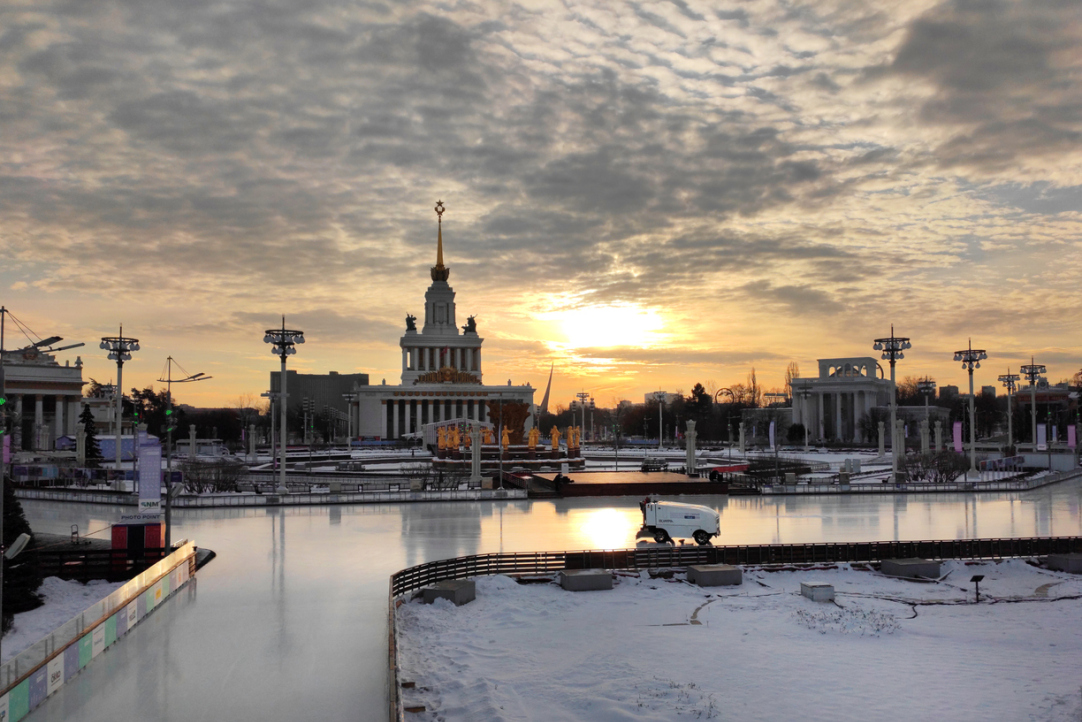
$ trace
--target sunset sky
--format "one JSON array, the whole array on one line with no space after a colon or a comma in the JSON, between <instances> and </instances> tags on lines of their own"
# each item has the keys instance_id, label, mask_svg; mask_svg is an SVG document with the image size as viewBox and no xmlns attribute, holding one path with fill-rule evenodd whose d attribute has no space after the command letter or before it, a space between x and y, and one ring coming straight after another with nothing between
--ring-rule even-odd
<instances>
[{"instance_id":1,"label":"sunset sky","mask_svg":"<svg viewBox=\"0 0 1082 722\"><path fill-rule=\"evenodd\" d=\"M420 315L435 253L435 200L445 202L444 242L461 325L473 313L484 341L486 382L543 384L555 362L554 403L586 389L604 406L657 389L689 391L696 382L722 387L743 380L753 365L762 384L779 387L790 360L811 376L818 357L873 355L872 339L895 331L913 340L898 375L931 375L942 384L968 385L952 356L969 338L990 357L974 378L980 386L1035 356L1055 382L1082 369L1082 4L1074 0L995 2L740 1L443 3L42 0L3 1L0 8L0 301L38 333L88 345L59 356L86 362L84 378L114 379L116 370L97 343L123 326L143 347L125 368L124 387L155 384L168 356L215 379L175 390L179 402L222 406L264 391L277 361L261 338L281 317L308 337L290 366L303 372L359 372L397 384L404 316ZM21 345L8 326L7 348Z\"/></svg>"}]
</instances>

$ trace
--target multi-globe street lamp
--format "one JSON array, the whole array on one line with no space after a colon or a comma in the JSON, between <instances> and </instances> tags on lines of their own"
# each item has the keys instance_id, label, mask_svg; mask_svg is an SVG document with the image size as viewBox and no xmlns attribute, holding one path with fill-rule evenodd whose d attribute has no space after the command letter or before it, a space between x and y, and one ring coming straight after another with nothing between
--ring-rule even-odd
<instances>
[{"instance_id":1,"label":"multi-globe street lamp","mask_svg":"<svg viewBox=\"0 0 1082 722\"><path fill-rule=\"evenodd\" d=\"M348 448L352 449L353 431L352 421L353 419L353 407L359 396L357 393L347 393L342 395L347 405L347 432Z\"/></svg>"},{"instance_id":2,"label":"multi-globe street lamp","mask_svg":"<svg viewBox=\"0 0 1082 722\"><path fill-rule=\"evenodd\" d=\"M929 379L925 379L917 382L917 391L924 396L926 413L925 418L926 422L930 422L930 415L929 406L930 398L934 396L936 391L937 385L935 381Z\"/></svg>"},{"instance_id":3,"label":"multi-globe street lamp","mask_svg":"<svg viewBox=\"0 0 1082 722\"><path fill-rule=\"evenodd\" d=\"M586 430L586 414L587 406L592 411L596 408L594 400L589 392L582 391L575 394L578 400L577 404L574 402L572 403L573 411L580 410L581 412L582 423L581 428ZM588 404L586 399L589 399Z\"/></svg>"},{"instance_id":4,"label":"multi-globe street lamp","mask_svg":"<svg viewBox=\"0 0 1082 722\"><path fill-rule=\"evenodd\" d=\"M169 549L171 545L171 530L172 464L173 431L175 427L171 390L172 383L185 383L209 380L213 378L202 373L188 374L185 370L186 377L179 379L173 379L171 373L172 366L175 361L170 355L167 359L167 371L166 378L157 381L167 383L167 406L166 413L167 448L166 452L167 458L165 512L165 549Z\"/></svg>"},{"instance_id":5,"label":"multi-globe street lamp","mask_svg":"<svg viewBox=\"0 0 1082 722\"><path fill-rule=\"evenodd\" d=\"M718 396L724 393L729 395L731 400L730 403L735 403L736 399L735 394L730 388L721 388L716 391L714 395L714 402L716 407L718 404ZM729 425L730 416L727 410L725 420L726 418L726 438L729 448L729 458L732 459L732 451L731 428Z\"/></svg>"},{"instance_id":6,"label":"multi-globe street lamp","mask_svg":"<svg viewBox=\"0 0 1082 722\"><path fill-rule=\"evenodd\" d=\"M911 348L910 338L906 337L895 337L893 325L891 325L891 337L874 339L873 350L882 351L882 360L888 360L890 365L891 395L891 418L892 480L897 480L899 463L898 437L896 424L897 414L897 392L895 378L895 369L896 361L904 358L903 351Z\"/></svg>"},{"instance_id":7,"label":"multi-globe street lamp","mask_svg":"<svg viewBox=\"0 0 1082 722\"><path fill-rule=\"evenodd\" d=\"M281 418L280 466L279 473L280 483L278 489L279 493L289 493L286 484L286 451L288 438L287 431L287 408L288 404L286 364L287 357L296 353L296 345L305 343L303 331L286 329L283 315L281 329L268 329L265 333L264 342L272 344L272 353L280 357L281 365L279 396L280 400Z\"/></svg>"},{"instance_id":8,"label":"multi-globe street lamp","mask_svg":"<svg viewBox=\"0 0 1082 722\"><path fill-rule=\"evenodd\" d=\"M1017 383L1020 379L1020 375L1010 373L1009 368L1007 374L998 376L998 379L1007 390L1007 403L1008 433L1007 446L1009 450L1013 446L1013 416L1011 399L1017 387Z\"/></svg>"},{"instance_id":9,"label":"multi-globe street lamp","mask_svg":"<svg viewBox=\"0 0 1082 722\"><path fill-rule=\"evenodd\" d=\"M1037 451L1038 444L1037 435L1037 426L1036 385L1042 374L1048 372L1045 365L1035 364L1031 355L1031 364L1020 366L1020 373L1027 378L1031 393L1032 432L1033 446L1033 452Z\"/></svg>"},{"instance_id":10,"label":"multi-globe street lamp","mask_svg":"<svg viewBox=\"0 0 1082 722\"><path fill-rule=\"evenodd\" d=\"M954 360L962 363L963 368L968 370L969 378L970 443L970 456L971 466L970 471L976 473L975 436L975 402L973 372L974 368L980 368L980 361L988 358L984 350L972 349L971 339L968 348L955 352Z\"/></svg>"},{"instance_id":11,"label":"multi-globe street lamp","mask_svg":"<svg viewBox=\"0 0 1082 722\"><path fill-rule=\"evenodd\" d=\"M122 371L124 362L132 359L131 352L141 350L137 339L123 336L123 330L121 325L118 337L103 337L100 344L100 349L108 351L108 360L116 360L118 369L116 387L116 426L115 433L116 441L115 458L116 468L119 472L121 467L122 455L121 439L123 399Z\"/></svg>"},{"instance_id":12,"label":"multi-globe street lamp","mask_svg":"<svg viewBox=\"0 0 1082 722\"><path fill-rule=\"evenodd\" d=\"M663 439L663 410L664 404L667 398L667 392L659 391L654 393L654 398L658 401L659 417L659 435L658 450L661 451Z\"/></svg>"}]
</instances>

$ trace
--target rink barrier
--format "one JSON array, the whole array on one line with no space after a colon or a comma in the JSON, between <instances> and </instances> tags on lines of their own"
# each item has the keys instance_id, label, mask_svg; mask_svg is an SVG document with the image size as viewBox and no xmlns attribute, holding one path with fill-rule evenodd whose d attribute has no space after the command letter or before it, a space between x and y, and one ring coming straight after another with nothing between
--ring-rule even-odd
<instances>
[{"instance_id":1,"label":"rink barrier","mask_svg":"<svg viewBox=\"0 0 1082 722\"><path fill-rule=\"evenodd\" d=\"M390 591L392 599L440 581L499 574L548 574L563 570L584 569L613 569L636 570L687 566L691 564L724 564L737 565L866 562L915 557L934 559L979 559L1040 556L1051 554L1082 552L1082 536L924 541L892 541L725 546L652 546L634 549L503 553L484 554L435 561L404 569L390 576Z\"/></svg>"},{"instance_id":2,"label":"rink barrier","mask_svg":"<svg viewBox=\"0 0 1082 722\"><path fill-rule=\"evenodd\" d=\"M17 722L43 703L46 699L147 616L171 594L188 582L194 575L196 567L196 546L189 542L138 575L10 660L0 666L0 717L3 722Z\"/></svg>"}]
</instances>

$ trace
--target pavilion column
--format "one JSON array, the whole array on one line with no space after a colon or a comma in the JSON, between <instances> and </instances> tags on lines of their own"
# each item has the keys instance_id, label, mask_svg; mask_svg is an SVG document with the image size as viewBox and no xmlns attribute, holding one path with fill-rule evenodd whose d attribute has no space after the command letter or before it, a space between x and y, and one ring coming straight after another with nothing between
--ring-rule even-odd
<instances>
[{"instance_id":1,"label":"pavilion column","mask_svg":"<svg viewBox=\"0 0 1082 722\"><path fill-rule=\"evenodd\" d=\"M62 394L55 397L55 412L54 416L55 436L58 438L66 434L65 419L65 398Z\"/></svg>"},{"instance_id":2,"label":"pavilion column","mask_svg":"<svg viewBox=\"0 0 1082 722\"><path fill-rule=\"evenodd\" d=\"M72 398L68 400L69 406L67 424L67 435L74 437L77 433L77 421L80 409L79 399Z\"/></svg>"},{"instance_id":3,"label":"pavilion column","mask_svg":"<svg viewBox=\"0 0 1082 722\"><path fill-rule=\"evenodd\" d=\"M34 420L33 443L33 450L42 450L42 429L44 412L43 409L43 395L39 394L35 396L35 411Z\"/></svg>"},{"instance_id":4,"label":"pavilion column","mask_svg":"<svg viewBox=\"0 0 1082 722\"><path fill-rule=\"evenodd\" d=\"M408 434L412 432L411 423L412 413L411 415L412 405L412 400L406 399L404 403L404 434Z\"/></svg>"},{"instance_id":5,"label":"pavilion column","mask_svg":"<svg viewBox=\"0 0 1082 722\"><path fill-rule=\"evenodd\" d=\"M408 368L408 352L406 348L402 348L402 371L405 372Z\"/></svg>"},{"instance_id":6,"label":"pavilion column","mask_svg":"<svg viewBox=\"0 0 1082 722\"><path fill-rule=\"evenodd\" d=\"M833 394L835 401L835 432L834 437L836 441L843 441L842 430L842 394L840 393Z\"/></svg>"},{"instance_id":7,"label":"pavilion column","mask_svg":"<svg viewBox=\"0 0 1082 722\"><path fill-rule=\"evenodd\" d=\"M387 436L388 428L388 401L384 399L380 401L381 413L381 431L380 435L381 439L386 438L391 438Z\"/></svg>"},{"instance_id":8,"label":"pavilion column","mask_svg":"<svg viewBox=\"0 0 1082 722\"><path fill-rule=\"evenodd\" d=\"M399 437L399 400L394 398L392 412L393 410L392 428L391 439L395 439Z\"/></svg>"}]
</instances>

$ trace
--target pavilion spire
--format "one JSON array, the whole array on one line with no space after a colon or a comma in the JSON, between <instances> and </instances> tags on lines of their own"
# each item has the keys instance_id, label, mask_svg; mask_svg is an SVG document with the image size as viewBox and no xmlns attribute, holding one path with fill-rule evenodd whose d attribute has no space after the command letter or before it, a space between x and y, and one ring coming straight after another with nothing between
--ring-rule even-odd
<instances>
[{"instance_id":1,"label":"pavilion spire","mask_svg":"<svg viewBox=\"0 0 1082 722\"><path fill-rule=\"evenodd\" d=\"M437 201L435 208L438 219L438 229L437 256L436 265L431 268L431 276L433 281L446 281L449 276L449 269L444 265L442 239L442 216L445 210L442 201Z\"/></svg>"}]
</instances>

